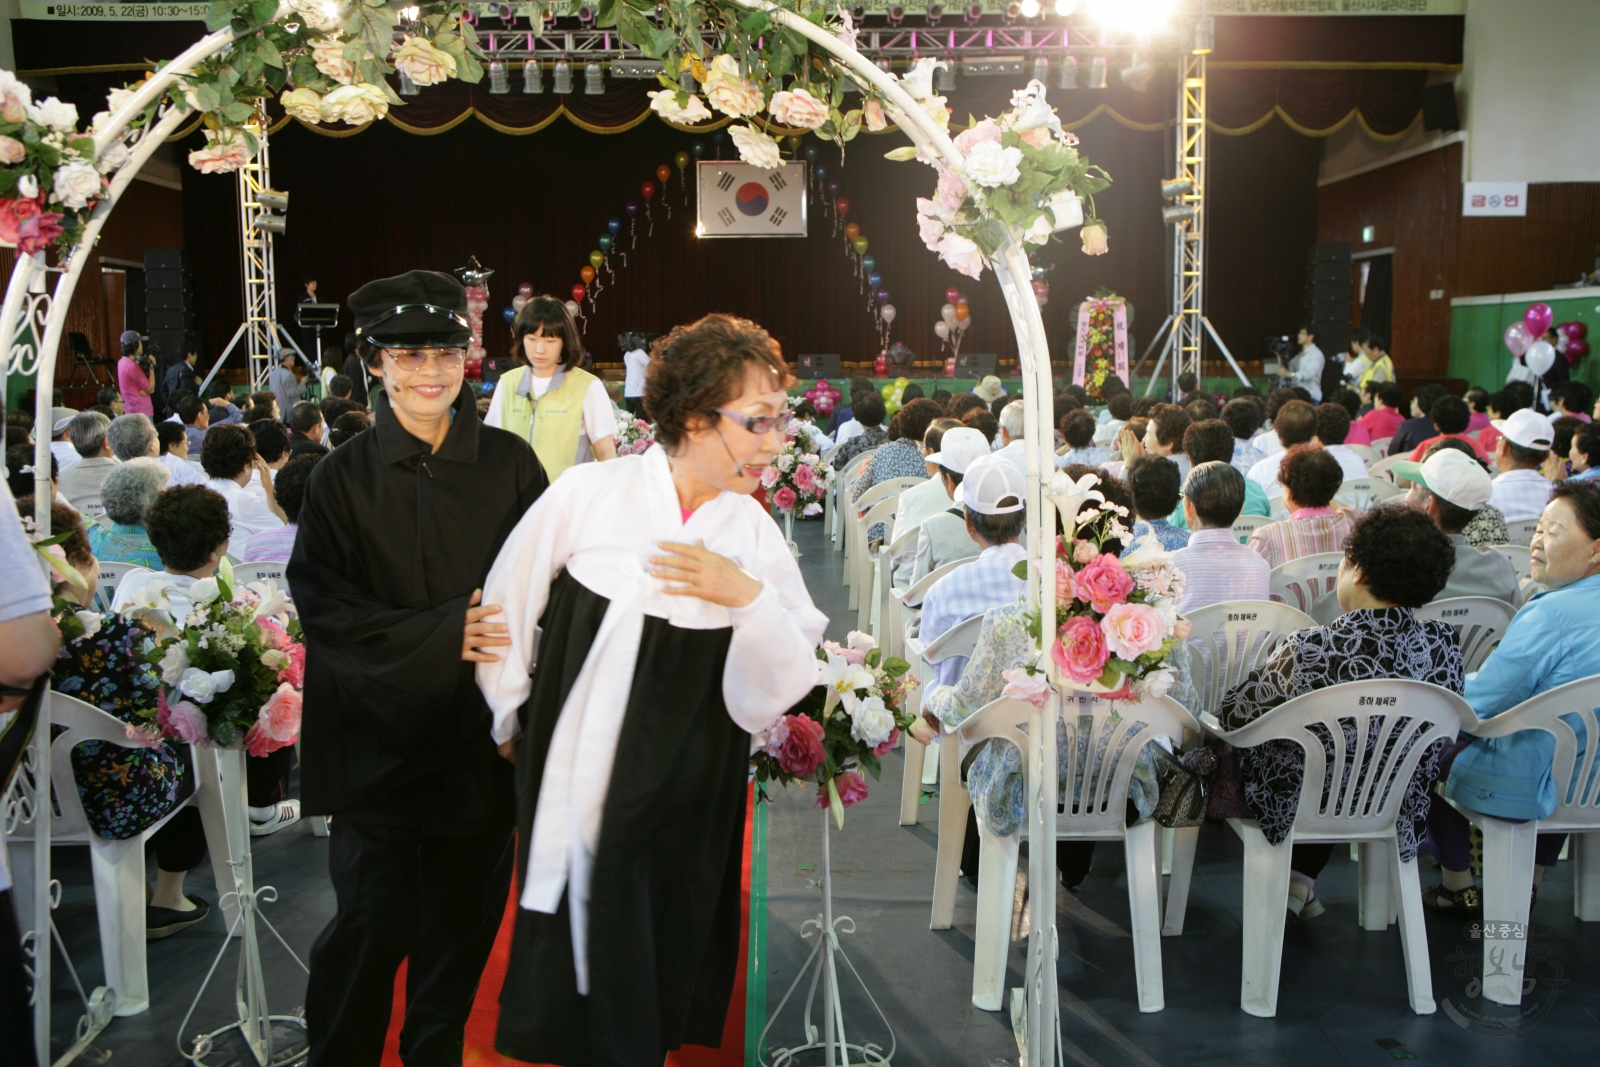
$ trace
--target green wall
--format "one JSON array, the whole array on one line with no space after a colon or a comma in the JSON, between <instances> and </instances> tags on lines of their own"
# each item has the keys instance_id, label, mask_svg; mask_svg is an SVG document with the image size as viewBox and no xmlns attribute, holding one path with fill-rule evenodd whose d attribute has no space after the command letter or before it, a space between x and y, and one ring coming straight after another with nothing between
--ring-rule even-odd
<instances>
[{"instance_id":1,"label":"green wall","mask_svg":"<svg viewBox=\"0 0 1600 1067\"><path fill-rule=\"evenodd\" d=\"M1600 287L1474 298L1484 303L1458 304L1452 307L1449 368L1448 375L1494 391L1503 384L1514 360L1502 341L1505 329L1521 318L1528 305L1541 301L1552 307L1555 322L1580 321L1588 325L1590 346L1600 345ZM1572 371L1573 378L1585 382L1600 391L1600 354L1592 353Z\"/></svg>"}]
</instances>

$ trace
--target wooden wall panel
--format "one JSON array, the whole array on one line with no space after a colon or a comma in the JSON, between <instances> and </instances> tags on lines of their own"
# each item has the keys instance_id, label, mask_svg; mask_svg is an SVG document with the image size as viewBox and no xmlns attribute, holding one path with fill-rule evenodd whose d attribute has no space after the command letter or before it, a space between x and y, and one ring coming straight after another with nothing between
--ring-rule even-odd
<instances>
[{"instance_id":1,"label":"wooden wall panel","mask_svg":"<svg viewBox=\"0 0 1600 1067\"><path fill-rule=\"evenodd\" d=\"M1456 296L1538 291L1575 281L1580 274L1594 270L1600 251L1600 182L1532 184L1529 188L1528 216L1521 218L1461 218Z\"/></svg>"}]
</instances>

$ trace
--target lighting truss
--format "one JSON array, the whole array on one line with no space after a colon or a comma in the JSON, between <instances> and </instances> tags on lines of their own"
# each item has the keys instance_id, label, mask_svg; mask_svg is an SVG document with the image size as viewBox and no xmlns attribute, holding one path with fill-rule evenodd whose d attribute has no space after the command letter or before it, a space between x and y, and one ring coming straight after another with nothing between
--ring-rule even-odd
<instances>
[{"instance_id":1,"label":"lighting truss","mask_svg":"<svg viewBox=\"0 0 1600 1067\"><path fill-rule=\"evenodd\" d=\"M273 235L257 226L258 218L270 212L260 201L261 192L272 189L265 115L258 107L257 117L247 129L256 136L259 147L255 157L238 170L238 209L243 267L244 322L241 327L253 390L264 389L267 377L274 364L274 354L278 348L276 277Z\"/></svg>"}]
</instances>

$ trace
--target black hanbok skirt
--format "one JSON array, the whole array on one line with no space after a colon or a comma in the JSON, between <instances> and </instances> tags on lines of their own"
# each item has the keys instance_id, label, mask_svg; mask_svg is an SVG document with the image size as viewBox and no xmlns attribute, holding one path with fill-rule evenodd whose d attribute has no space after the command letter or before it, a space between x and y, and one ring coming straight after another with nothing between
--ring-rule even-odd
<instances>
[{"instance_id":1,"label":"black hanbok skirt","mask_svg":"<svg viewBox=\"0 0 1600 1067\"><path fill-rule=\"evenodd\" d=\"M647 615L606 800L592 875L588 920L589 995L577 994L566 897L554 916L518 909L496 1040L497 1051L520 1060L578 1067L660 1067L668 1051L685 1043L719 1046L737 971L740 935L742 860L750 736L728 716L722 696L723 669L733 631L680 629ZM593 644L609 602L563 571L552 584L531 693L521 715L523 738L516 763L521 855L526 858L545 761L559 714Z\"/></svg>"}]
</instances>

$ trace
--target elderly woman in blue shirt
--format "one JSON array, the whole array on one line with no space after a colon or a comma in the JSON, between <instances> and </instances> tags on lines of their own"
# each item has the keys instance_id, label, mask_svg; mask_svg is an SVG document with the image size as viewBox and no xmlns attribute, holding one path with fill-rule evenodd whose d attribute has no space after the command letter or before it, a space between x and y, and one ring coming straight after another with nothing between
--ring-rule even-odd
<instances>
[{"instance_id":1,"label":"elderly woman in blue shirt","mask_svg":"<svg viewBox=\"0 0 1600 1067\"><path fill-rule=\"evenodd\" d=\"M1532 578L1547 588L1516 614L1498 648L1467 683L1463 694L1480 718L1489 718L1560 685L1600 673L1600 509L1600 484L1569 480L1556 485L1531 544ZM1465 737L1440 763L1444 798L1489 816L1518 821L1550 817L1557 804L1551 771L1555 741L1547 732L1531 730L1491 739ZM1468 821L1437 796L1429 809L1429 832L1443 870L1443 884L1426 889L1423 900L1438 909L1465 915L1479 914L1483 902L1471 875ZM1565 834L1540 834L1535 855L1534 891L1558 857ZM1578 734L1578 766L1586 770L1593 755L1582 723L1569 719Z\"/></svg>"}]
</instances>

